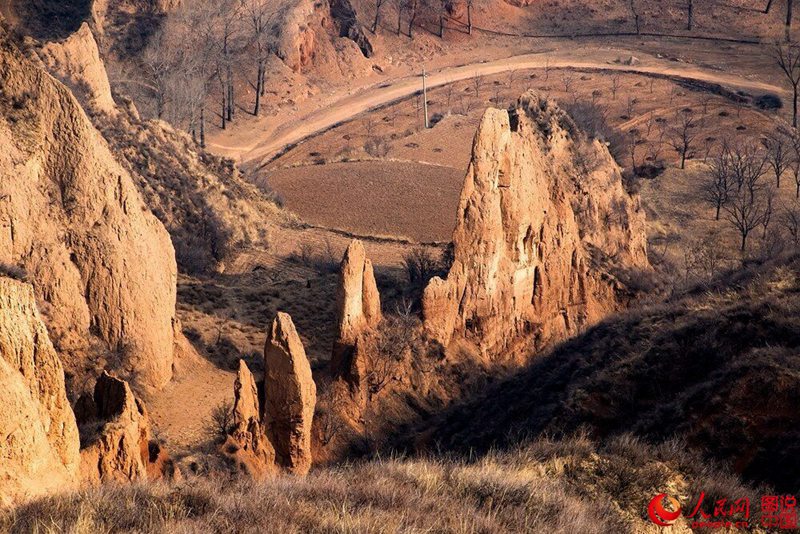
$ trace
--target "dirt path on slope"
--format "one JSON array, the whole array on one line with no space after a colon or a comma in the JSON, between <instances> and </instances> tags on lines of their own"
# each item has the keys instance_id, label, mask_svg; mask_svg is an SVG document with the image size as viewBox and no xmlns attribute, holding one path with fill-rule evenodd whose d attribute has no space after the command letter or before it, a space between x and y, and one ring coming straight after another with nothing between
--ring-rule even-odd
<instances>
[{"instance_id":1,"label":"dirt path on slope","mask_svg":"<svg viewBox=\"0 0 800 534\"><path fill-rule=\"evenodd\" d=\"M749 79L743 76L717 71L625 49L598 50L588 58L585 49L518 55L503 59L440 69L427 74L427 82L429 89L478 76L492 75L515 70L546 68L599 69L678 77L691 81L718 84L728 89L760 93L768 92L786 94L785 90L778 86ZM386 82L344 97L324 109L314 111L285 122L248 145L228 146L210 143L210 148L220 150L245 165L262 166L286 147L355 117L360 114L412 95L421 88L421 76L411 76ZM634 56L639 60L636 65L627 65L616 61Z\"/></svg>"}]
</instances>

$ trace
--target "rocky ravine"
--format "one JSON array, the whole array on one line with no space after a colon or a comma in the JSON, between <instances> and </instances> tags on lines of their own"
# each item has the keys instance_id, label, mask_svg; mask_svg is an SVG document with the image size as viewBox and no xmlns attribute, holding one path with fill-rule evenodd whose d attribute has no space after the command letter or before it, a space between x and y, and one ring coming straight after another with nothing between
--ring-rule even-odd
<instances>
[{"instance_id":1,"label":"rocky ravine","mask_svg":"<svg viewBox=\"0 0 800 534\"><path fill-rule=\"evenodd\" d=\"M541 350L575 334L626 305L631 296L615 275L619 271L648 270L644 217L638 198L624 190L620 170L603 144L588 138L556 104L527 92L511 110L487 109L475 136L472 158L464 183L453 240L453 261L445 278L433 277L422 297L422 325L413 319L375 313L379 300L371 268L360 243L353 242L342 260L339 294L339 337L334 346L331 370L335 380L322 405L337 415L335 422L317 428L321 446L316 449L318 461L327 462L351 454L354 447L391 445L391 431L402 429L407 439L409 425L441 410L444 406L465 396L485 377L525 364Z\"/></svg>"},{"instance_id":2,"label":"rocky ravine","mask_svg":"<svg viewBox=\"0 0 800 534\"><path fill-rule=\"evenodd\" d=\"M69 90L23 57L5 35L0 35L0 77L4 81L0 98L0 183L0 263L24 269L32 282L42 314L69 377L77 382L73 392L86 390L102 368L108 366L131 379L138 388L159 388L169 381L172 371L176 285L176 259L168 233L142 202L129 174L115 161L106 144Z\"/></svg>"}]
</instances>

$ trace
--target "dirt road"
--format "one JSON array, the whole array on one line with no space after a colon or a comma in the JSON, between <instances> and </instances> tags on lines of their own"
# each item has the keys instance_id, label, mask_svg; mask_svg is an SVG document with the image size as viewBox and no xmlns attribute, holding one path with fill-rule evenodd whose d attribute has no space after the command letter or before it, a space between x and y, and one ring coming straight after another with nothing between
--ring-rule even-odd
<instances>
[{"instance_id":1,"label":"dirt road","mask_svg":"<svg viewBox=\"0 0 800 534\"><path fill-rule=\"evenodd\" d=\"M614 70L681 77L689 80L719 84L727 89L758 93L770 92L785 95L785 90L779 86L751 80L745 77L624 49L609 49L592 52L591 58L587 59L587 49L518 55L498 60L445 68L427 74L427 87L432 88L478 76L492 75L514 70L538 68L565 68ZM219 149L245 165L257 167L264 164L286 147L338 124L349 120L364 112L412 95L421 88L421 75L390 80L343 97L328 107L297 117L278 126L247 146L227 146L210 144L211 149ZM637 58L634 65L628 65L618 61L633 56Z\"/></svg>"}]
</instances>

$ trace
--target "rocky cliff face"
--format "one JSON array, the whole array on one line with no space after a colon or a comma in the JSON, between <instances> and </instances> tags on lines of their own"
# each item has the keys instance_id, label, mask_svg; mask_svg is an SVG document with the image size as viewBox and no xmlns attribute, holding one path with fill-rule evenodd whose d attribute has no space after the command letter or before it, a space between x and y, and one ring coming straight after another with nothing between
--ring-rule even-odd
<instances>
[{"instance_id":1,"label":"rocky cliff face","mask_svg":"<svg viewBox=\"0 0 800 534\"><path fill-rule=\"evenodd\" d=\"M166 230L144 206L129 174L116 163L102 137L92 126L76 100L65 87L23 58L4 35L0 35L0 77L3 81L0 103L0 172L6 178L0 180L0 262L24 268L33 284L42 314L67 371L75 380L94 375L107 364L143 387L161 387L170 379L173 351L173 324L176 294L176 265L172 246Z\"/></svg>"},{"instance_id":2,"label":"rocky cliff face","mask_svg":"<svg viewBox=\"0 0 800 534\"><path fill-rule=\"evenodd\" d=\"M455 259L446 279L433 278L423 295L424 325L430 336L447 346L455 337L469 340L490 357L513 347L519 338L533 338L537 346L575 333L621 305L611 271L616 266L647 269L644 217L637 198L630 197L622 185L620 172L605 146L585 139L571 119L555 105L528 92L511 111L488 109L474 138L472 158L462 192L453 242Z\"/></svg>"},{"instance_id":3,"label":"rocky cliff face","mask_svg":"<svg viewBox=\"0 0 800 534\"><path fill-rule=\"evenodd\" d=\"M151 428L150 421L143 403L135 397L126 382L104 372L97 380L91 401L88 420L82 423L97 427L81 451L81 478L92 485L104 482L122 482L156 480L165 477L173 478L178 474L172 462L157 442L151 441Z\"/></svg>"},{"instance_id":4,"label":"rocky cliff face","mask_svg":"<svg viewBox=\"0 0 800 534\"><path fill-rule=\"evenodd\" d=\"M105 67L100 57L98 48L93 35L87 23L83 23L79 30L61 42L51 42L44 46L40 52L40 56L50 72L66 84L88 110L110 113L114 113L116 105L112 97L110 84Z\"/></svg>"},{"instance_id":5,"label":"rocky cliff face","mask_svg":"<svg viewBox=\"0 0 800 534\"><path fill-rule=\"evenodd\" d=\"M372 67L366 59L373 55L373 47L357 20L355 11L348 0L338 0L317 2L310 0L296 0L280 10L274 24L272 32L276 37L274 45L278 57L295 72L306 70L313 65L315 73L322 76L331 75L343 75L366 72Z\"/></svg>"},{"instance_id":6,"label":"rocky cliff face","mask_svg":"<svg viewBox=\"0 0 800 534\"><path fill-rule=\"evenodd\" d=\"M35 304L33 288L28 284L0 276L0 505L27 497L72 487L76 484L79 464L79 448L78 429L66 395L63 370Z\"/></svg>"},{"instance_id":7,"label":"rocky cliff face","mask_svg":"<svg viewBox=\"0 0 800 534\"><path fill-rule=\"evenodd\" d=\"M282 469L292 474L305 475L311 467L311 438L312 424L316 403L316 387L305 351L290 316L284 313L278 313L269 330L264 352L265 364L265 376L262 396L252 374L245 363L241 361L234 388L233 427L222 449L223 454L235 462L238 469L253 476L261 476Z\"/></svg>"}]
</instances>

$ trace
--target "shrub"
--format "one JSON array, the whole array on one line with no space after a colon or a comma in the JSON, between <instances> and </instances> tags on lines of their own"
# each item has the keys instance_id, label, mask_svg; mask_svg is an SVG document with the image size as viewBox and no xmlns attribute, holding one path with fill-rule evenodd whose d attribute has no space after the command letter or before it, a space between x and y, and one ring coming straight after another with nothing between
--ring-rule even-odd
<instances>
[{"instance_id":1,"label":"shrub","mask_svg":"<svg viewBox=\"0 0 800 534\"><path fill-rule=\"evenodd\" d=\"M28 281L27 273L23 268L13 265L0 262L0 276L8 277L19 281L26 282Z\"/></svg>"},{"instance_id":2,"label":"shrub","mask_svg":"<svg viewBox=\"0 0 800 534\"><path fill-rule=\"evenodd\" d=\"M417 247L405 255L403 262L409 284L413 286L425 286L432 277L436 276L439 270L438 263L427 249L421 247Z\"/></svg>"},{"instance_id":3,"label":"shrub","mask_svg":"<svg viewBox=\"0 0 800 534\"><path fill-rule=\"evenodd\" d=\"M589 102L573 102L562 104L563 109L567 112L578 127L589 139L596 139L607 144L611 154L618 163L622 164L628 153L626 136L612 127L608 122L605 110L600 105Z\"/></svg>"},{"instance_id":4,"label":"shrub","mask_svg":"<svg viewBox=\"0 0 800 534\"><path fill-rule=\"evenodd\" d=\"M225 436L228 432L233 421L233 404L228 400L224 400L212 409L209 422L208 423L208 430L209 436L215 439Z\"/></svg>"},{"instance_id":5,"label":"shrub","mask_svg":"<svg viewBox=\"0 0 800 534\"><path fill-rule=\"evenodd\" d=\"M760 109L765 110L775 110L783 108L783 103L781 98L777 95L771 93L767 93L758 97L754 100L754 104Z\"/></svg>"}]
</instances>

